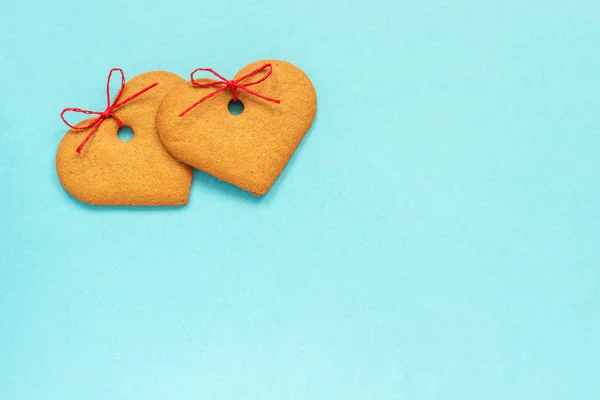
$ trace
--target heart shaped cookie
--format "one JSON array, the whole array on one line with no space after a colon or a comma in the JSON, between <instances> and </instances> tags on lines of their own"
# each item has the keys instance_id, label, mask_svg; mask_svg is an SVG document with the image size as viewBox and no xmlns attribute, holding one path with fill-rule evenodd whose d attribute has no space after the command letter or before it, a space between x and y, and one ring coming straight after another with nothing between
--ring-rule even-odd
<instances>
[{"instance_id":1,"label":"heart shaped cookie","mask_svg":"<svg viewBox=\"0 0 600 400\"><path fill-rule=\"evenodd\" d=\"M266 193L280 174L312 124L316 111L316 94L312 83L303 71L288 62L272 60L264 60L247 65L230 82L213 71L222 81L206 79L182 83L175 86L164 98L157 112L156 125L162 143L172 156L185 163L250 192L255 195L262 195ZM236 97L244 105L240 115L234 115L228 110L229 103Z\"/></svg>"},{"instance_id":2,"label":"heart shaped cookie","mask_svg":"<svg viewBox=\"0 0 600 400\"><path fill-rule=\"evenodd\" d=\"M174 159L163 147L156 131L155 116L160 103L166 94L174 87L185 82L183 78L169 72L157 71L140 74L126 83L121 69L114 69L109 76L109 82L114 71L121 72L122 88L111 106L110 95L108 101L109 105L103 113L77 109L66 109L62 112L75 111L99 116L82 121L66 133L59 145L56 157L56 168L61 184L74 197L84 202L97 205L135 205L154 206L187 204L193 172L192 168ZM117 135L120 126L130 126L135 136L129 141L124 143Z\"/></svg>"}]
</instances>

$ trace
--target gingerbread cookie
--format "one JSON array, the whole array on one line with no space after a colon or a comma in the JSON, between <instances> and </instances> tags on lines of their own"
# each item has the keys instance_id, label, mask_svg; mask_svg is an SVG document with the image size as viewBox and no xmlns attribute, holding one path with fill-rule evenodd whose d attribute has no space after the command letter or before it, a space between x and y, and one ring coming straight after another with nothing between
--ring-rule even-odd
<instances>
[{"instance_id":1,"label":"gingerbread cookie","mask_svg":"<svg viewBox=\"0 0 600 400\"><path fill-rule=\"evenodd\" d=\"M174 159L163 147L156 131L155 116L160 103L166 94L174 87L185 82L183 78L169 72L157 71L140 74L126 83L121 69L112 69L107 84L108 106L102 113L74 108L65 109L60 117L72 128L66 133L59 145L56 158L56 167L61 184L74 197L84 202L97 205L136 205L140 206L181 205L187 204L193 172L192 168ZM110 79L116 71L121 75L121 88L112 103L109 92ZM72 126L64 116L69 112L78 112L96 116ZM135 136L128 142L121 141L117 135L119 127L130 126Z\"/></svg>"},{"instance_id":2,"label":"gingerbread cookie","mask_svg":"<svg viewBox=\"0 0 600 400\"><path fill-rule=\"evenodd\" d=\"M255 195L262 195L266 193L280 174L313 122L316 111L316 94L312 83L303 71L291 64L283 61L263 60L244 67L233 80L228 80L208 68L194 71L209 71L221 80L202 79L196 80L193 72L191 81L176 85L164 98L158 110L156 122L160 139L171 155L181 161L250 192ZM232 115L228 109L229 102L237 100L243 103L243 110L240 115Z\"/></svg>"}]
</instances>

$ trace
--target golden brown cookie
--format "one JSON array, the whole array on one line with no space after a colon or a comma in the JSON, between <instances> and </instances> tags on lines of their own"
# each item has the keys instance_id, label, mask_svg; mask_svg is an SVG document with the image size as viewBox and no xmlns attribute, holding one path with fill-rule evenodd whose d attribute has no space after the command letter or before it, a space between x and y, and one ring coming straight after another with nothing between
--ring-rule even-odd
<instances>
[{"instance_id":1,"label":"golden brown cookie","mask_svg":"<svg viewBox=\"0 0 600 400\"><path fill-rule=\"evenodd\" d=\"M198 87L189 82L178 84L164 98L157 112L157 129L164 146L176 159L257 195L265 194L280 174L311 125L316 114L316 94L312 83L303 71L288 62L272 60L263 60L248 65L241 70L231 82L268 64L272 65L272 75L261 81L270 70L266 68L239 83L261 82L247 88L263 97L280 100L279 104L265 99L241 89L236 90L244 107L241 115L232 115L227 108L233 97L232 88L222 82L211 87ZM191 109L189 107L220 88L224 90ZM205 84L218 81L203 79L197 82ZM184 116L179 115L188 109Z\"/></svg>"},{"instance_id":2,"label":"golden brown cookie","mask_svg":"<svg viewBox=\"0 0 600 400\"><path fill-rule=\"evenodd\" d=\"M128 98L155 83L158 84L114 110L114 115L105 116L98 128L85 145L81 147L82 142L94 127L83 130L69 130L63 138L58 148L56 159L56 168L62 185L72 196L84 202L97 205L130 205L143 206L183 205L187 204L193 172L192 168L174 159L163 147L156 131L155 118L158 107L164 97L174 86L185 83L184 79L172 73L163 71L153 71L136 76L127 82L120 97L121 101ZM133 130L134 136L129 142L122 142L117 135L119 128L118 120ZM75 125L79 128L91 124L98 116Z\"/></svg>"}]
</instances>

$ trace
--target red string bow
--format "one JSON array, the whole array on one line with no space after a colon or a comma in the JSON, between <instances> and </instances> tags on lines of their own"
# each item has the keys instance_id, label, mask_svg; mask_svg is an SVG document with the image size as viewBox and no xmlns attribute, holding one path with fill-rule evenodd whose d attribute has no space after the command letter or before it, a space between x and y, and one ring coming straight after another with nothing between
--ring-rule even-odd
<instances>
[{"instance_id":1,"label":"red string bow","mask_svg":"<svg viewBox=\"0 0 600 400\"><path fill-rule=\"evenodd\" d=\"M91 136L95 134L104 120L110 117L114 118L117 122L120 128L124 127L123 123L115 113L115 110L142 94L158 85L158 83L154 83L148 86L131 96L130 96L120 102L119 100L125 88L125 79L123 70L119 68L114 68L109 71L106 88L107 100L107 106L105 110L101 112L81 109L79 108L65 108L60 115L64 123L74 130L84 130L92 128L81 144L77 147L76 152L80 154L83 147L91 137ZM64 116L68 112L76 112L91 115L99 115L89 123L83 126L74 126L67 121ZM119 90L111 104L110 85L112 75L115 71L119 72L121 76L121 85Z\"/></svg>"},{"instance_id":2,"label":"red string bow","mask_svg":"<svg viewBox=\"0 0 600 400\"><path fill-rule=\"evenodd\" d=\"M237 101L238 97L237 89L240 89L248 93L268 101L279 104L280 100L275 99L264 96L248 88L249 87L260 83L266 80L272 73L272 65L268 63L253 71L235 80L228 80L210 68L196 68L190 75L191 82L194 86L204 88L219 86L224 85L213 92L205 96L190 106L178 115L181 117L198 105L212 97L228 89L231 89L233 93L233 101ZM199 71L203 71L210 72L221 80L207 83L200 83L195 80L194 74ZM241 82L261 72L267 69L267 73L261 78L255 81L244 83Z\"/></svg>"}]
</instances>

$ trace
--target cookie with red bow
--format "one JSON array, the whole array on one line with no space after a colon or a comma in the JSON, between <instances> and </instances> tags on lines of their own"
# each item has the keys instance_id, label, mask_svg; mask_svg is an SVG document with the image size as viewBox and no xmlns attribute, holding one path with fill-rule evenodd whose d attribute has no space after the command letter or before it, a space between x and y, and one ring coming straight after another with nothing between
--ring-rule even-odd
<instances>
[{"instance_id":1,"label":"cookie with red bow","mask_svg":"<svg viewBox=\"0 0 600 400\"><path fill-rule=\"evenodd\" d=\"M299 68L287 62L272 60L263 60L248 65L239 71L233 79L227 79L211 69L199 68L192 72L190 81L176 85L164 98L158 109L156 122L161 141L172 156L185 163L259 196L267 192L281 173L313 122L316 111L316 92L308 76ZM213 74L217 79L197 79L196 74L203 71ZM232 113L229 109L243 106L241 113Z\"/></svg>"},{"instance_id":2,"label":"cookie with red bow","mask_svg":"<svg viewBox=\"0 0 600 400\"><path fill-rule=\"evenodd\" d=\"M63 121L71 128L65 135L59 145L56 157L56 168L61 184L74 197L84 202L97 205L175 206L187 204L192 179L193 169L172 157L162 146L156 128L156 112L163 98L174 87L186 81L182 78L169 72L155 71L141 74L126 82L122 69L111 69L106 87L107 105L104 111L95 111L76 108L67 108L60 114ZM92 117L74 125L65 118L71 113L80 113ZM127 126L133 130L133 138L126 142L118 138L119 129ZM111 79L120 74L120 88L115 97L111 99L110 88Z\"/></svg>"}]
</instances>

